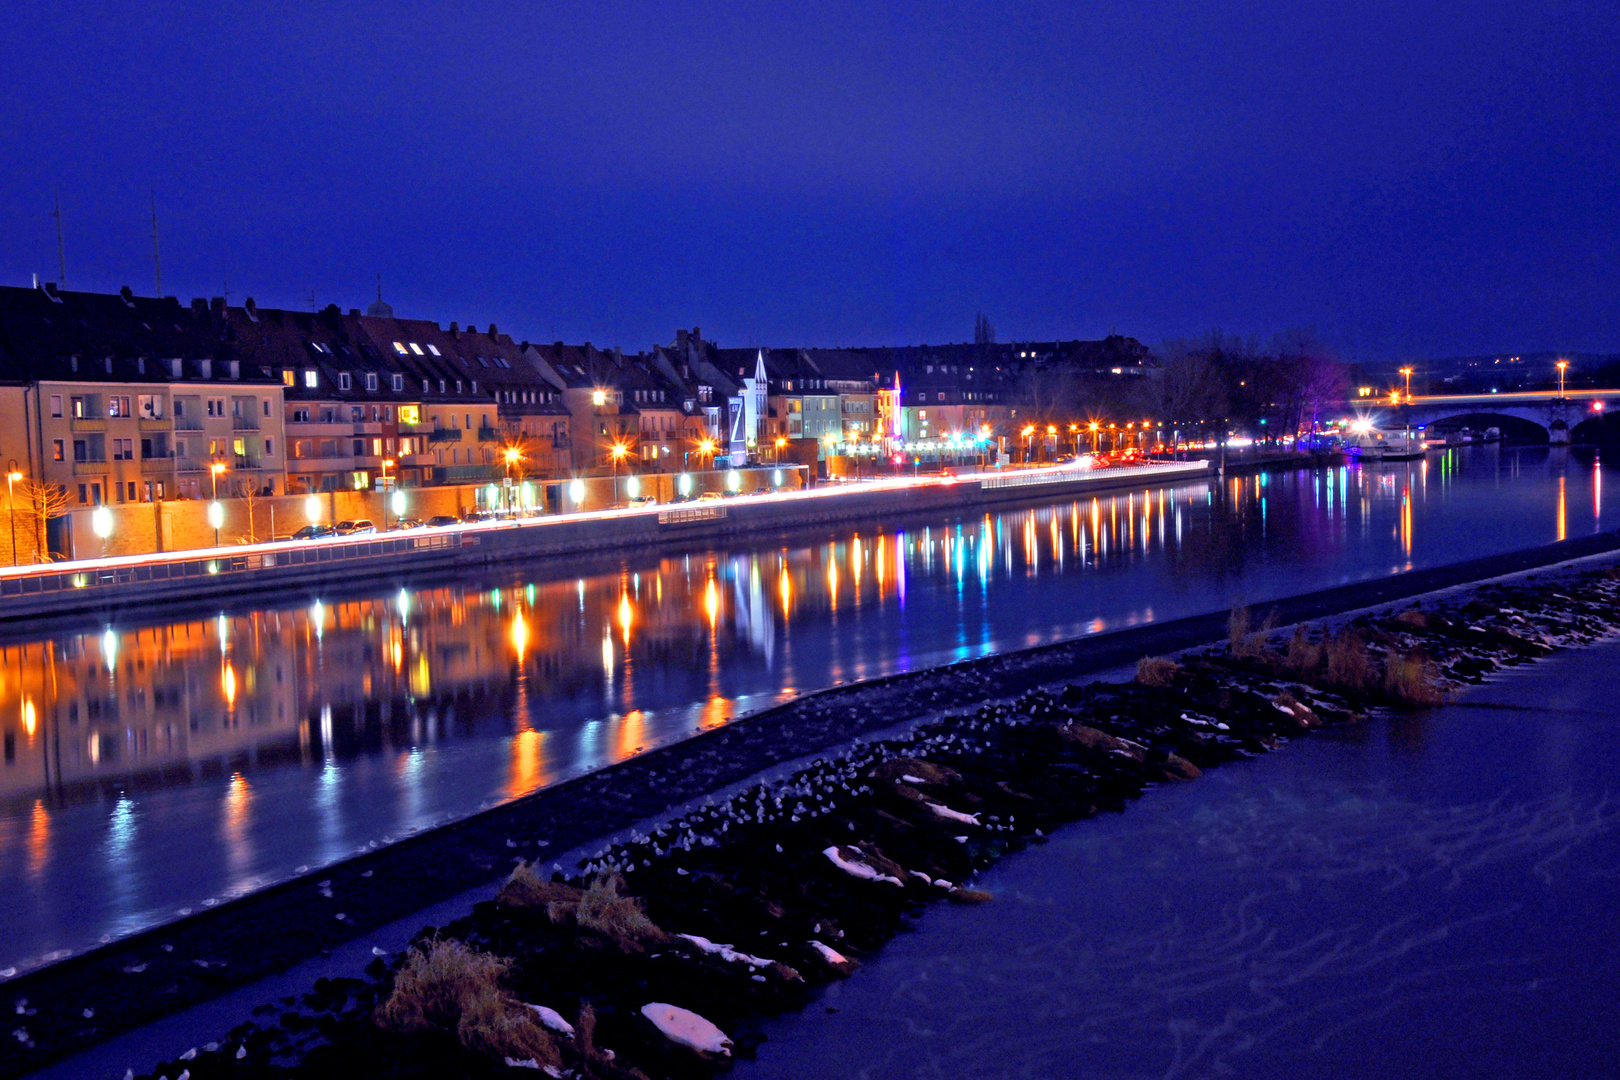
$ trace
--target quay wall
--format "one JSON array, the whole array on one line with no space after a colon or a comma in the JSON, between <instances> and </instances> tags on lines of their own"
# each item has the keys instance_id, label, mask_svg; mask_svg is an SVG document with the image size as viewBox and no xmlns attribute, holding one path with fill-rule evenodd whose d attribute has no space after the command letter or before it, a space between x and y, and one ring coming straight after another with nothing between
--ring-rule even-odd
<instances>
[{"instance_id":1,"label":"quay wall","mask_svg":"<svg viewBox=\"0 0 1620 1080\"><path fill-rule=\"evenodd\" d=\"M739 498L436 529L415 530L308 543L259 545L180 553L167 558L110 559L23 572L0 571L0 624L50 617L96 615L110 619L125 614L254 595L315 596L334 587L395 586L415 576L476 569L536 559L591 555L672 545L687 546L746 536L931 514L946 514L1142 486L1200 481L1211 475L1203 462L1101 470L1015 473L904 486L863 485L796 498Z\"/></svg>"}]
</instances>

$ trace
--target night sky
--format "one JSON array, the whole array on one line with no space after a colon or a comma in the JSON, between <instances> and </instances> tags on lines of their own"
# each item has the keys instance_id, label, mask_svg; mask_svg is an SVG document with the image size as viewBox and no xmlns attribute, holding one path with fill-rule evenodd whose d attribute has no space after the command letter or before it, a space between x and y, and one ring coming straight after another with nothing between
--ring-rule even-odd
<instances>
[{"instance_id":1,"label":"night sky","mask_svg":"<svg viewBox=\"0 0 1620 1080\"><path fill-rule=\"evenodd\" d=\"M1620 9L1613 3L1232 2L894 3L254 3L161 2L10 5L1 34L0 283L58 276L53 200L64 207L69 288L153 291L148 188L157 189L165 292L187 299L229 289L233 304L364 306L377 278L400 315L496 324L516 337L644 348L694 324L726 346L918 343L967 340L982 309L1005 340L1132 334L1150 343L1219 326L1242 334L1313 325L1349 358L1371 361L1513 349L1620 350Z\"/></svg>"}]
</instances>

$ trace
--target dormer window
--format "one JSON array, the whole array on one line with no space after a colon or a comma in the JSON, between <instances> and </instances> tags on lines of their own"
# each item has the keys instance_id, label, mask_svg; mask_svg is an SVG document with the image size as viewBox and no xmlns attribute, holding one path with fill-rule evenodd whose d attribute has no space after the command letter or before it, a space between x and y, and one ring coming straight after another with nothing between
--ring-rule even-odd
<instances>
[{"instance_id":1,"label":"dormer window","mask_svg":"<svg viewBox=\"0 0 1620 1080\"><path fill-rule=\"evenodd\" d=\"M341 372L339 375L339 387L340 391L347 391L351 389L351 377L349 372Z\"/></svg>"},{"instance_id":2,"label":"dormer window","mask_svg":"<svg viewBox=\"0 0 1620 1080\"><path fill-rule=\"evenodd\" d=\"M392 377L392 388L394 392L403 392L403 387L404 379L402 374L395 373Z\"/></svg>"},{"instance_id":3,"label":"dormer window","mask_svg":"<svg viewBox=\"0 0 1620 1080\"><path fill-rule=\"evenodd\" d=\"M374 392L378 390L378 377L376 373L367 373L366 378L366 390L369 392Z\"/></svg>"},{"instance_id":4,"label":"dormer window","mask_svg":"<svg viewBox=\"0 0 1620 1080\"><path fill-rule=\"evenodd\" d=\"M304 384L306 388L314 389L318 387L318 372L313 369L306 369L304 373Z\"/></svg>"}]
</instances>

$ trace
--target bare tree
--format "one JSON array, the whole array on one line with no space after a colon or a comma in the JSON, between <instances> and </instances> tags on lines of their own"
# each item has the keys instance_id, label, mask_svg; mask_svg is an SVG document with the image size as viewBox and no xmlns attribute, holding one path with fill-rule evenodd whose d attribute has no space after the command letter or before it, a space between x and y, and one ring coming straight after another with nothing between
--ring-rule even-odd
<instances>
[{"instance_id":1,"label":"bare tree","mask_svg":"<svg viewBox=\"0 0 1620 1080\"><path fill-rule=\"evenodd\" d=\"M238 480L238 496L243 504L246 516L246 531L245 542L250 544L257 543L256 526L256 509L262 493L254 479Z\"/></svg>"},{"instance_id":2,"label":"bare tree","mask_svg":"<svg viewBox=\"0 0 1620 1080\"><path fill-rule=\"evenodd\" d=\"M984 313L980 312L975 319L974 342L978 345L990 345L996 343L996 333L993 325Z\"/></svg>"},{"instance_id":3,"label":"bare tree","mask_svg":"<svg viewBox=\"0 0 1620 1080\"><path fill-rule=\"evenodd\" d=\"M26 513L34 525L36 561L49 562L53 557L47 542L48 522L66 515L73 506L67 489L63 484L25 479L18 491Z\"/></svg>"}]
</instances>

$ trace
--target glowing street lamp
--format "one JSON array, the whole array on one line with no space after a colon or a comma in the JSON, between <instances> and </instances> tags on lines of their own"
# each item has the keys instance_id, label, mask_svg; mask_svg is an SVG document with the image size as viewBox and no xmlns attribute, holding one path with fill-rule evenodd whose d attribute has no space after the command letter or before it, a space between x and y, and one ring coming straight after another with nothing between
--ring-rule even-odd
<instances>
[{"instance_id":1,"label":"glowing street lamp","mask_svg":"<svg viewBox=\"0 0 1620 1080\"><path fill-rule=\"evenodd\" d=\"M1410 366L1399 368L1399 373L1404 377L1405 383L1404 399L1409 403L1411 399L1411 391L1410 387L1411 377L1414 369Z\"/></svg>"},{"instance_id":2,"label":"glowing street lamp","mask_svg":"<svg viewBox=\"0 0 1620 1080\"><path fill-rule=\"evenodd\" d=\"M1560 398L1565 397L1565 375L1568 364L1568 360L1559 360L1556 364L1559 376L1559 394Z\"/></svg>"},{"instance_id":3,"label":"glowing street lamp","mask_svg":"<svg viewBox=\"0 0 1620 1080\"><path fill-rule=\"evenodd\" d=\"M382 475L381 484L384 493L383 506L383 531L388 531L389 495L389 470L396 465L395 459L387 458L381 462Z\"/></svg>"},{"instance_id":4,"label":"glowing street lamp","mask_svg":"<svg viewBox=\"0 0 1620 1080\"><path fill-rule=\"evenodd\" d=\"M104 558L107 553L107 541L113 530L113 522L110 510L106 505L96 507L92 514L92 529L102 542L102 554Z\"/></svg>"},{"instance_id":5,"label":"glowing street lamp","mask_svg":"<svg viewBox=\"0 0 1620 1080\"><path fill-rule=\"evenodd\" d=\"M614 505L616 508L619 504L617 478L619 465L627 455L628 447L624 442L615 442L612 446L611 451L614 473L613 487L614 491Z\"/></svg>"},{"instance_id":6,"label":"glowing street lamp","mask_svg":"<svg viewBox=\"0 0 1620 1080\"><path fill-rule=\"evenodd\" d=\"M223 508L218 501L217 486L218 479L226 470L225 464L219 461L215 461L210 464L211 486L211 500L208 510L208 518L214 530L215 538L215 547L220 546L220 531L223 520Z\"/></svg>"},{"instance_id":7,"label":"glowing street lamp","mask_svg":"<svg viewBox=\"0 0 1620 1080\"><path fill-rule=\"evenodd\" d=\"M8 464L7 480L8 484L8 512L10 517L11 543L14 567L18 565L14 503L14 483L23 479L23 474L18 470L16 460L12 459Z\"/></svg>"},{"instance_id":8,"label":"glowing street lamp","mask_svg":"<svg viewBox=\"0 0 1620 1080\"><path fill-rule=\"evenodd\" d=\"M507 448L503 455L506 472L506 496L505 500L508 510L511 510L513 471L522 460L523 456L520 448L513 446Z\"/></svg>"}]
</instances>

